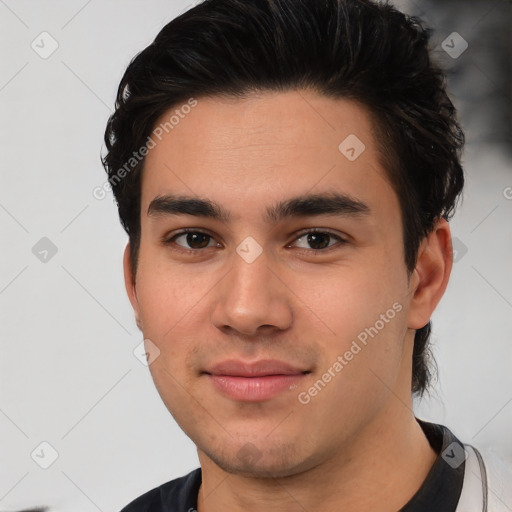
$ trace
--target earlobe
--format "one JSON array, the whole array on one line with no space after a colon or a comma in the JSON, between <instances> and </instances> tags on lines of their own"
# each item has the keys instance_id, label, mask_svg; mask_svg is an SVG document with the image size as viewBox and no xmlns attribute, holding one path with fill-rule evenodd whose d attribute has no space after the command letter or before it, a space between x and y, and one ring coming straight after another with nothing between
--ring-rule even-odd
<instances>
[{"instance_id":1,"label":"earlobe","mask_svg":"<svg viewBox=\"0 0 512 512\"><path fill-rule=\"evenodd\" d=\"M446 290L452 267L453 260L451 236L449 225L447 221L441 218L436 223L433 229L420 245L418 252L416 267L411 278L410 285L411 300L408 318L408 327L412 329L420 329L426 325Z\"/></svg>"},{"instance_id":2,"label":"earlobe","mask_svg":"<svg viewBox=\"0 0 512 512\"><path fill-rule=\"evenodd\" d=\"M140 316L140 310L137 296L136 292L136 288L135 281L132 269L130 251L130 244L128 243L124 250L123 261L124 278L126 291L134 312L136 323L138 327L142 332L143 328Z\"/></svg>"}]
</instances>

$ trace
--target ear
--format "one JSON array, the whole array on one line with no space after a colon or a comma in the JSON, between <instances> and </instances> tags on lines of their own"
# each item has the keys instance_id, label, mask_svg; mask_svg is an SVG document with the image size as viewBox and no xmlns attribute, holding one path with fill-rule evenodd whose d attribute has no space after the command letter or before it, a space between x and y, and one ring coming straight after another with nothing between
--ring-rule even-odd
<instances>
[{"instance_id":1,"label":"ear","mask_svg":"<svg viewBox=\"0 0 512 512\"><path fill-rule=\"evenodd\" d=\"M140 317L140 310L138 301L136 293L135 276L133 275L131 262L130 249L130 244L128 243L124 251L123 260L123 264L125 285L126 291L134 312L137 326L142 332L142 323Z\"/></svg>"},{"instance_id":2,"label":"ear","mask_svg":"<svg viewBox=\"0 0 512 512\"><path fill-rule=\"evenodd\" d=\"M421 243L418 252L417 262L410 281L410 291L412 298L408 315L408 327L412 329L419 329L425 326L430 319L432 314L445 292L451 272L453 261L451 234L448 222L441 217L436 223L433 230Z\"/></svg>"}]
</instances>

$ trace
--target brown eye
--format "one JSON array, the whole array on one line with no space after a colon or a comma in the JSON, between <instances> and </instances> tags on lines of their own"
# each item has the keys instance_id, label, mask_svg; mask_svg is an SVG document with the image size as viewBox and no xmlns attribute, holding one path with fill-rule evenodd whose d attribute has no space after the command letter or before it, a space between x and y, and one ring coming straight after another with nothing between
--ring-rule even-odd
<instances>
[{"instance_id":1,"label":"brown eye","mask_svg":"<svg viewBox=\"0 0 512 512\"><path fill-rule=\"evenodd\" d=\"M336 245L336 243L331 243L335 238L337 240L339 245L347 243L344 239L334 234L327 231L315 230L310 230L301 234L296 238L295 243L300 242L305 244L299 249L304 249L316 251L320 251L327 249Z\"/></svg>"},{"instance_id":2,"label":"brown eye","mask_svg":"<svg viewBox=\"0 0 512 512\"><path fill-rule=\"evenodd\" d=\"M207 247L211 238L211 236L201 232L188 232L174 237L174 241L175 240L181 237L185 237L185 242L189 246L185 248L197 249L201 249Z\"/></svg>"},{"instance_id":3,"label":"brown eye","mask_svg":"<svg viewBox=\"0 0 512 512\"><path fill-rule=\"evenodd\" d=\"M166 246L174 246L173 248L177 250L181 250L185 252L196 252L211 246L209 242L213 240L213 236L201 231L191 229L187 229L175 234L169 238L163 239L162 243ZM177 241L181 239L181 243Z\"/></svg>"}]
</instances>

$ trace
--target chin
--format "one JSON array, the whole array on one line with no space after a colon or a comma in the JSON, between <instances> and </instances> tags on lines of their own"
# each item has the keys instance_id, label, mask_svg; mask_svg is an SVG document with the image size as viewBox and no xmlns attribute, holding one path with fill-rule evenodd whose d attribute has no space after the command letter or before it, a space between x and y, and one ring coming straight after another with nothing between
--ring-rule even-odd
<instances>
[{"instance_id":1,"label":"chin","mask_svg":"<svg viewBox=\"0 0 512 512\"><path fill-rule=\"evenodd\" d=\"M299 474L310 469L315 465L312 461L313 456L307 457L301 456L297 453L296 446L289 444L279 447L269 447L259 448L251 442L247 442L234 452L229 451L229 453L209 450L204 450L204 452L213 462L223 470L229 473L251 478L283 478Z\"/></svg>"}]
</instances>

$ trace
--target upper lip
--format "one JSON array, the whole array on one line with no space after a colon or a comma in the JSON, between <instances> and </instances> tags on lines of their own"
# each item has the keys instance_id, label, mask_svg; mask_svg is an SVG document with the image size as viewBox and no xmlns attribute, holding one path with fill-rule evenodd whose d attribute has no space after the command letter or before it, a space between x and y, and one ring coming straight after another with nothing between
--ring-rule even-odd
<instances>
[{"instance_id":1,"label":"upper lip","mask_svg":"<svg viewBox=\"0 0 512 512\"><path fill-rule=\"evenodd\" d=\"M304 373L309 373L308 371L285 362L273 359L268 359L251 362L245 362L241 360L229 359L214 365L208 368L205 373L216 375L250 377L258 377L272 375L294 375Z\"/></svg>"}]
</instances>

